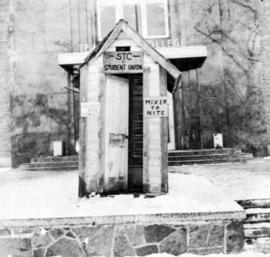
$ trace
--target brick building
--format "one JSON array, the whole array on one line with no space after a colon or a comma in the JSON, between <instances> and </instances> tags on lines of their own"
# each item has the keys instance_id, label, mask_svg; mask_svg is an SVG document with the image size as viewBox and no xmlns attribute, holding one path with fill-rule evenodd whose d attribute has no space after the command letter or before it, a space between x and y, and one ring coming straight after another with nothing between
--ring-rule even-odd
<instances>
[{"instance_id":1,"label":"brick building","mask_svg":"<svg viewBox=\"0 0 270 257\"><path fill-rule=\"evenodd\" d=\"M76 69L67 72L58 65L58 55L62 53L79 52L90 50L110 31L119 19L123 18L146 39L156 47L189 46L207 46L207 58L202 67L197 60L187 62L182 58L183 85L174 93L176 149L208 148L213 147L212 136L215 132L223 132L225 147L236 147L259 154L266 154L267 146L270 142L270 111L268 85L270 79L268 70L270 34L269 28L270 4L265 1L248 0L244 1L238 0L143 0L124 1L88 0L27 1L21 0L0 0L0 93L1 97L0 108L1 117L0 124L0 141L2 145L0 152L1 163L8 163L12 162L13 166L29 161L30 157L52 155L52 142L56 140L66 142L66 154L74 153L75 142L78 138L78 124L79 114L78 95L65 87L77 87L79 75Z\"/></svg>"}]
</instances>

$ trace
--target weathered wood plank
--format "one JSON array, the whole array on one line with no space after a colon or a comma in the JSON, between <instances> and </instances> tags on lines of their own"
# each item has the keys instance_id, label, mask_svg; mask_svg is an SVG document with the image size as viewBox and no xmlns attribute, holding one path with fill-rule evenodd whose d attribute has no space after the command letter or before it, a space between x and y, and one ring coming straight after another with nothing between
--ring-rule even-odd
<instances>
[{"instance_id":1,"label":"weathered wood plank","mask_svg":"<svg viewBox=\"0 0 270 257\"><path fill-rule=\"evenodd\" d=\"M87 188L85 179L86 167L86 156L87 152L86 139L86 129L87 121L85 117L80 117L80 144L79 165L79 197L83 197L87 195ZM88 101L87 96L88 74L88 65L85 65L80 71L80 93L81 91L80 98L80 102L86 102Z\"/></svg>"},{"instance_id":2,"label":"weathered wood plank","mask_svg":"<svg viewBox=\"0 0 270 257\"><path fill-rule=\"evenodd\" d=\"M105 178L104 176L105 184L105 191L110 192L122 192L127 190L128 147L127 134L128 136L128 120L129 92L128 81L129 80L112 75L107 75L106 94L106 112L105 145Z\"/></svg>"},{"instance_id":3,"label":"weathered wood plank","mask_svg":"<svg viewBox=\"0 0 270 257\"><path fill-rule=\"evenodd\" d=\"M149 118L145 117L148 127L148 135L147 133L148 140L147 151L148 157L147 162L148 160L148 167L147 165L149 180L149 192L155 194L160 194L161 192L161 151L161 139L160 135L161 127L161 120L159 117L155 118ZM148 97L160 97L160 73L159 64L153 62L153 59L152 62L148 62L147 64L150 69L150 73L147 74L147 79L143 86L148 88ZM155 154L157 158L151 158L150 155Z\"/></svg>"},{"instance_id":4,"label":"weathered wood plank","mask_svg":"<svg viewBox=\"0 0 270 257\"><path fill-rule=\"evenodd\" d=\"M149 172L148 167L149 165L148 160L149 148L148 150L149 144L149 119L147 119L144 115L143 120L143 189L144 193L149 193L150 188L149 187ZM149 95L149 79L150 73L151 71L149 67L145 67L144 69L143 76L143 97L148 97Z\"/></svg>"},{"instance_id":5,"label":"weathered wood plank","mask_svg":"<svg viewBox=\"0 0 270 257\"><path fill-rule=\"evenodd\" d=\"M270 199L268 198L266 199L252 199L242 200L238 200L237 203L241 205L244 209L253 208L270 208Z\"/></svg>"},{"instance_id":6,"label":"weathered wood plank","mask_svg":"<svg viewBox=\"0 0 270 257\"><path fill-rule=\"evenodd\" d=\"M270 222L270 210L269 208L269 212L261 213L263 212L253 213L247 213L247 218L245 219L245 223L257 223L266 222Z\"/></svg>"},{"instance_id":7,"label":"weathered wood plank","mask_svg":"<svg viewBox=\"0 0 270 257\"><path fill-rule=\"evenodd\" d=\"M270 223L262 223L258 224L245 224L244 227L245 234L245 238L261 238L270 237Z\"/></svg>"},{"instance_id":8,"label":"weathered wood plank","mask_svg":"<svg viewBox=\"0 0 270 257\"><path fill-rule=\"evenodd\" d=\"M100 193L99 183L100 165L99 160L100 162L99 155L100 149L99 130L100 126L99 121L99 111L88 114L86 111L86 116L81 118L81 127L82 133L80 139L80 143L82 147L80 154L80 178L82 182L83 186L81 187L85 189L84 195L94 192ZM89 66L85 66L80 69L82 70L87 69L87 76L83 75L82 81L83 83L81 97L81 103L92 104L99 106L99 84L104 74L99 72L101 68L97 62Z\"/></svg>"},{"instance_id":9,"label":"weathered wood plank","mask_svg":"<svg viewBox=\"0 0 270 257\"><path fill-rule=\"evenodd\" d=\"M100 148L99 155L99 161L100 171L97 178L98 188L99 192L103 192L104 191L104 187L105 177L104 179L105 173L105 145L106 147L105 138L105 130L106 126L105 121L106 113L105 106L106 100L105 96L106 82L106 77L101 68L100 70L99 93L99 97L98 97L100 105L98 122L100 126L99 127L99 134L98 132L99 138L99 150Z\"/></svg>"},{"instance_id":10,"label":"weathered wood plank","mask_svg":"<svg viewBox=\"0 0 270 257\"><path fill-rule=\"evenodd\" d=\"M162 193L167 193L168 191L168 132L169 128L168 117L162 117L161 120L160 136L161 140L161 187ZM161 66L160 68L160 84L159 82L160 88L160 96L167 96L167 72Z\"/></svg>"}]
</instances>

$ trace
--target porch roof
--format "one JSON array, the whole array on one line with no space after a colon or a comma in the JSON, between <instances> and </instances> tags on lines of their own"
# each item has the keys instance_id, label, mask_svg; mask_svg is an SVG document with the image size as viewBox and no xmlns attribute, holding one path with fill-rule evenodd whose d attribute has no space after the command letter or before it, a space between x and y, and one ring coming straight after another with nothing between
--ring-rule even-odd
<instances>
[{"instance_id":1,"label":"porch roof","mask_svg":"<svg viewBox=\"0 0 270 257\"><path fill-rule=\"evenodd\" d=\"M94 47L92 51L83 53L77 53L73 56L68 56L67 54L58 56L58 62L60 66L67 70L74 68L69 66L79 65L79 67L89 62L100 55L105 51L118 39L120 34L123 32L133 41L145 51L156 62L166 70L174 79L178 79L181 75L181 70L183 71L196 68L201 66L205 59L207 55L207 50L205 46L200 46L173 48L160 48L156 49L151 45L134 30L125 20L121 19L102 41L95 47Z\"/></svg>"},{"instance_id":2,"label":"porch roof","mask_svg":"<svg viewBox=\"0 0 270 257\"><path fill-rule=\"evenodd\" d=\"M180 71L188 71L186 70L196 69L201 67L205 61L207 57L207 50L206 46L185 46L183 47L167 47L157 48L156 50L167 59L171 61ZM58 55L58 64L66 70L71 70L84 64L86 59L90 54L92 52L76 52L72 53L63 53Z\"/></svg>"}]
</instances>

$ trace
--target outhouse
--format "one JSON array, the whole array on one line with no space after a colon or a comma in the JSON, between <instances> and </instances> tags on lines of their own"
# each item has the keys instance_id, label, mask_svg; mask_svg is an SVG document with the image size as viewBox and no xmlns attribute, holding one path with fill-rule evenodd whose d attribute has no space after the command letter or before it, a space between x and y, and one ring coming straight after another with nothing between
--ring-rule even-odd
<instances>
[{"instance_id":1,"label":"outhouse","mask_svg":"<svg viewBox=\"0 0 270 257\"><path fill-rule=\"evenodd\" d=\"M80 142L79 167L80 171L79 192L80 196L96 193L120 193L131 192L159 194L168 192L168 165L167 161L168 127L168 107L167 90L168 80L173 81L174 85L178 84L182 74L170 61L166 59L123 20L120 20L104 40L89 54L84 63L80 68L80 104L81 108L80 129Z\"/></svg>"}]
</instances>

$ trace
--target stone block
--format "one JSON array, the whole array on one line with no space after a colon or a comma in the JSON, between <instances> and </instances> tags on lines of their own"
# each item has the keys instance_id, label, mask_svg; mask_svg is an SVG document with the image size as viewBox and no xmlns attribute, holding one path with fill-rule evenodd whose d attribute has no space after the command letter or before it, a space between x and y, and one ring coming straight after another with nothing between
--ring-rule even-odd
<instances>
[{"instance_id":1,"label":"stone block","mask_svg":"<svg viewBox=\"0 0 270 257\"><path fill-rule=\"evenodd\" d=\"M181 228L179 229L164 240L160 243L160 252L165 253L166 253L177 256L187 251L187 235L186 228Z\"/></svg>"},{"instance_id":2,"label":"stone block","mask_svg":"<svg viewBox=\"0 0 270 257\"><path fill-rule=\"evenodd\" d=\"M144 256L152 254L158 253L158 249L157 245L146 245L148 246L144 246L142 247L136 248L136 254L139 256Z\"/></svg>"},{"instance_id":3,"label":"stone block","mask_svg":"<svg viewBox=\"0 0 270 257\"><path fill-rule=\"evenodd\" d=\"M224 235L225 229L224 225L213 225L209 233L207 242L207 246L211 247L224 246Z\"/></svg>"},{"instance_id":4,"label":"stone block","mask_svg":"<svg viewBox=\"0 0 270 257\"><path fill-rule=\"evenodd\" d=\"M35 248L46 247L51 243L53 242L53 239L51 235L47 232L46 231L44 235L40 230L40 232L36 232L33 237L32 239L32 243Z\"/></svg>"},{"instance_id":5,"label":"stone block","mask_svg":"<svg viewBox=\"0 0 270 257\"><path fill-rule=\"evenodd\" d=\"M168 236L175 231L175 229L168 226L162 225L158 225L157 224L153 225L145 226L144 230L145 232L145 238L148 244L149 243L159 242Z\"/></svg>"},{"instance_id":6,"label":"stone block","mask_svg":"<svg viewBox=\"0 0 270 257\"><path fill-rule=\"evenodd\" d=\"M87 252L88 256L101 256L110 257L111 255L111 251L113 242L114 228L113 226L100 226L99 228L98 226L95 236L90 239L89 240L85 247Z\"/></svg>"},{"instance_id":7,"label":"stone block","mask_svg":"<svg viewBox=\"0 0 270 257\"><path fill-rule=\"evenodd\" d=\"M113 256L116 257L134 256L136 255L134 248L131 246L126 235L125 234L124 230L117 230L116 233L114 243Z\"/></svg>"},{"instance_id":8,"label":"stone block","mask_svg":"<svg viewBox=\"0 0 270 257\"><path fill-rule=\"evenodd\" d=\"M77 241L73 239L67 238L61 238L55 242L47 249L46 254L45 256L48 257L56 256L71 257L85 257L85 255L82 249Z\"/></svg>"},{"instance_id":9,"label":"stone block","mask_svg":"<svg viewBox=\"0 0 270 257\"><path fill-rule=\"evenodd\" d=\"M69 230L66 234L66 237L74 238L75 240L76 237L74 233L70 231Z\"/></svg>"},{"instance_id":10,"label":"stone block","mask_svg":"<svg viewBox=\"0 0 270 257\"><path fill-rule=\"evenodd\" d=\"M18 238L15 237L11 238L0 238L0 257L5 257L9 256L16 257L28 257L32 256L32 250L31 239L29 238Z\"/></svg>"},{"instance_id":11,"label":"stone block","mask_svg":"<svg viewBox=\"0 0 270 257\"><path fill-rule=\"evenodd\" d=\"M130 242L131 242L133 246L137 246L145 244L144 231L144 227L141 225L134 225L132 226L128 226L126 230L126 233L128 237Z\"/></svg>"},{"instance_id":12,"label":"stone block","mask_svg":"<svg viewBox=\"0 0 270 257\"><path fill-rule=\"evenodd\" d=\"M60 237L64 234L64 231L62 229L58 228L54 228L49 231L49 232L54 239L58 239Z\"/></svg>"},{"instance_id":13,"label":"stone block","mask_svg":"<svg viewBox=\"0 0 270 257\"><path fill-rule=\"evenodd\" d=\"M227 229L227 234L226 232L227 237L226 238L226 253L237 253L241 251L244 245L244 239L245 241L244 235L243 222L239 221L234 221L228 225L226 229Z\"/></svg>"},{"instance_id":14,"label":"stone block","mask_svg":"<svg viewBox=\"0 0 270 257\"><path fill-rule=\"evenodd\" d=\"M219 246L224 246L224 226L222 225L217 225L207 224L205 225L195 225L190 227L189 246L191 248L202 248L210 246L210 247Z\"/></svg>"},{"instance_id":15,"label":"stone block","mask_svg":"<svg viewBox=\"0 0 270 257\"><path fill-rule=\"evenodd\" d=\"M39 249L35 249L33 252L33 257L45 257L45 253L46 249L44 248L37 248Z\"/></svg>"},{"instance_id":16,"label":"stone block","mask_svg":"<svg viewBox=\"0 0 270 257\"><path fill-rule=\"evenodd\" d=\"M215 248L204 248L190 249L189 248L188 253L199 255L220 254L224 253L224 248L222 247L219 247Z\"/></svg>"}]
</instances>

